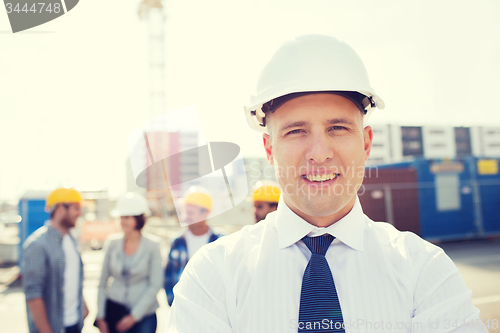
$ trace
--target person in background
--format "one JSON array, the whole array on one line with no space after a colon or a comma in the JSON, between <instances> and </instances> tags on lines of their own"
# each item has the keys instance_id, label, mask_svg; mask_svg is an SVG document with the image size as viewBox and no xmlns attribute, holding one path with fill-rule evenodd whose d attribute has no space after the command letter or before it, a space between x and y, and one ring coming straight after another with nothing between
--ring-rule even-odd
<instances>
[{"instance_id":1,"label":"person in background","mask_svg":"<svg viewBox=\"0 0 500 333\"><path fill-rule=\"evenodd\" d=\"M173 239L170 251L168 257L168 261L165 270L165 283L164 287L169 305L172 305L174 298L173 288L177 283L189 259L204 245L213 242L223 235L212 230L207 224L207 219L212 208L212 198L204 189L193 187L186 192L184 199L184 216L182 217L185 224L188 224L188 228L181 231L179 235Z\"/></svg>"},{"instance_id":2,"label":"person in background","mask_svg":"<svg viewBox=\"0 0 500 333\"><path fill-rule=\"evenodd\" d=\"M149 210L148 203L142 195L135 193L128 193L118 201L116 208L121 219L122 234L110 236L105 245L105 253L98 291L98 310L95 324L102 333L126 332L133 333L155 333L157 325L156 310L159 306L157 299L157 295L162 286L163 281L160 248L159 242L142 232ZM108 287L109 278L113 279Z\"/></svg>"},{"instance_id":3,"label":"person in background","mask_svg":"<svg viewBox=\"0 0 500 333\"><path fill-rule=\"evenodd\" d=\"M275 182L269 181L259 181L255 186L252 194L252 198L254 203L254 213L256 222L266 219L267 214L277 210L279 199L281 192L280 188Z\"/></svg>"},{"instance_id":4,"label":"person in background","mask_svg":"<svg viewBox=\"0 0 500 333\"><path fill-rule=\"evenodd\" d=\"M28 324L30 333L74 333L81 332L84 318L88 315L87 307L84 301L82 292L83 280L83 265L75 240L70 234L70 230L75 227L77 219L81 214L81 206L82 198L79 192L72 188L59 188L50 193L46 201L46 209L50 214L50 221L30 235L23 246L21 267L24 294L26 295Z\"/></svg>"}]
</instances>

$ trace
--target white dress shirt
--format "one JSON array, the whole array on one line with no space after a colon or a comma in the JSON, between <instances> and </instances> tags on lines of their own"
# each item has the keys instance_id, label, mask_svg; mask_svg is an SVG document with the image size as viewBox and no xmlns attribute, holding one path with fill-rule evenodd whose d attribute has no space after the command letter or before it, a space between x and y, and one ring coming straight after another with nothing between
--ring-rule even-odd
<instances>
[{"instance_id":1,"label":"white dress shirt","mask_svg":"<svg viewBox=\"0 0 500 333\"><path fill-rule=\"evenodd\" d=\"M374 222L364 215L358 198L353 208L346 216L327 228L317 228L298 216L280 199L277 211L267 215L265 220L207 245L200 249L188 263L174 291L175 299L167 320L166 333L191 333L195 332L214 333L282 333L297 332L302 277L311 254L301 239L306 235L315 236L328 233L336 237L325 254L332 273L342 310L346 332L488 332L479 318L479 310L473 306L471 296L457 268L443 250L410 232L400 232L388 223Z\"/></svg>"},{"instance_id":2,"label":"white dress shirt","mask_svg":"<svg viewBox=\"0 0 500 333\"><path fill-rule=\"evenodd\" d=\"M78 283L80 276L80 257L75 247L75 245L69 234L63 235L62 246L65 256L64 285L64 326L69 327L78 323L80 317L78 312L79 300L79 287Z\"/></svg>"}]
</instances>

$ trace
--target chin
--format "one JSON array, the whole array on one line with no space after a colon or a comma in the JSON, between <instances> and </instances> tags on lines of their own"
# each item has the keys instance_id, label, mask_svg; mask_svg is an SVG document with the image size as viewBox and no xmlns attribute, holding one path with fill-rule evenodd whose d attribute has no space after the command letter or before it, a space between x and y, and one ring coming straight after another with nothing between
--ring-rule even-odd
<instances>
[{"instance_id":1,"label":"chin","mask_svg":"<svg viewBox=\"0 0 500 333\"><path fill-rule=\"evenodd\" d=\"M319 217L323 217L332 215L338 212L349 202L338 197L328 197L326 198L313 198L302 203L298 206L301 211L310 216Z\"/></svg>"}]
</instances>

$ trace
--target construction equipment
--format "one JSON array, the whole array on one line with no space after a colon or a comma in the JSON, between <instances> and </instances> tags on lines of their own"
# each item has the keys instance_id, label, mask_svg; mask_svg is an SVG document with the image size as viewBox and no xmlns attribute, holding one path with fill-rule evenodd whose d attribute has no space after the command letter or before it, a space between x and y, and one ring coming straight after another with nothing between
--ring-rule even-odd
<instances>
[{"instance_id":1,"label":"construction equipment","mask_svg":"<svg viewBox=\"0 0 500 333\"><path fill-rule=\"evenodd\" d=\"M46 205L47 210L52 209L56 204L65 203L82 203L82 198L80 193L73 188L58 188L49 194L47 198Z\"/></svg>"},{"instance_id":2,"label":"construction equipment","mask_svg":"<svg viewBox=\"0 0 500 333\"><path fill-rule=\"evenodd\" d=\"M164 33L166 18L164 7L161 0L142 0L139 6L138 15L140 18L148 23L149 47L149 68L150 84L150 120L165 113L166 109L165 78L165 48ZM153 203L159 203L162 218L169 218L174 210L173 198L168 186L164 189L160 190L147 186L145 196ZM151 135L166 135L165 128L167 127L157 118L157 131ZM168 144L163 139L154 144L156 149L162 152L168 150ZM168 174L168 165L163 165L163 169L160 175L151 175L156 176L163 177L166 183L166 174Z\"/></svg>"},{"instance_id":3,"label":"construction equipment","mask_svg":"<svg viewBox=\"0 0 500 333\"><path fill-rule=\"evenodd\" d=\"M257 94L251 97L250 102L244 109L247 121L251 128L261 132L266 132L265 113L262 105L279 97L293 93L308 92L326 92L330 91L349 92L357 92L365 96L362 102L366 112L364 119L366 121L375 107L384 109L384 103L370 85L367 72L362 61L355 51L347 44L329 36L319 35L308 35L298 37L294 40L286 43L281 46L264 68L260 75L257 86Z\"/></svg>"},{"instance_id":4,"label":"construction equipment","mask_svg":"<svg viewBox=\"0 0 500 333\"><path fill-rule=\"evenodd\" d=\"M212 206L212 199L210 195L205 191L199 188L192 186L186 193L184 197L184 204L192 204L206 209L211 212Z\"/></svg>"},{"instance_id":5,"label":"construction equipment","mask_svg":"<svg viewBox=\"0 0 500 333\"><path fill-rule=\"evenodd\" d=\"M143 214L147 215L151 214L148 204L147 200L142 195L133 192L129 192L122 197L117 203L116 207L116 211L118 216L138 216Z\"/></svg>"},{"instance_id":6,"label":"construction equipment","mask_svg":"<svg viewBox=\"0 0 500 333\"><path fill-rule=\"evenodd\" d=\"M279 186L275 182L269 181L260 181L256 183L253 191L252 196L253 201L260 201L278 203L281 192Z\"/></svg>"}]
</instances>

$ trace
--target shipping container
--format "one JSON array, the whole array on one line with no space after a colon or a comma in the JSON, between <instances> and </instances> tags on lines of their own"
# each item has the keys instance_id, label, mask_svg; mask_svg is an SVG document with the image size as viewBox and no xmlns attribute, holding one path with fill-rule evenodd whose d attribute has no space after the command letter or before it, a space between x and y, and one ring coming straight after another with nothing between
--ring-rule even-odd
<instances>
[{"instance_id":1,"label":"shipping container","mask_svg":"<svg viewBox=\"0 0 500 333\"><path fill-rule=\"evenodd\" d=\"M47 220L49 220L49 214L45 211L46 199L48 192L42 192L28 191L20 198L18 205L18 212L22 219L19 225L19 236L20 240L19 245L19 260L20 262L22 251L22 247L26 239L39 228L44 225Z\"/></svg>"},{"instance_id":2,"label":"shipping container","mask_svg":"<svg viewBox=\"0 0 500 333\"><path fill-rule=\"evenodd\" d=\"M500 235L500 179L499 168L500 158L490 158L464 157L453 159L417 159L407 162L366 167L363 185L358 194L365 213L374 220L388 222L401 231L411 231L426 239L435 241L477 238Z\"/></svg>"}]
</instances>

